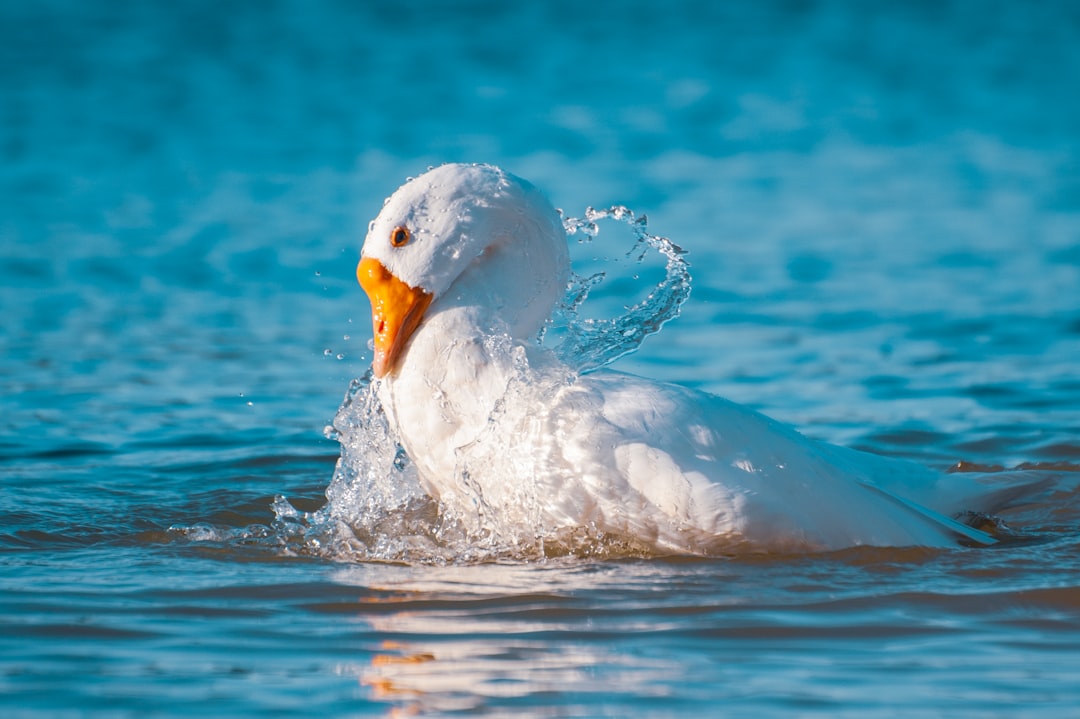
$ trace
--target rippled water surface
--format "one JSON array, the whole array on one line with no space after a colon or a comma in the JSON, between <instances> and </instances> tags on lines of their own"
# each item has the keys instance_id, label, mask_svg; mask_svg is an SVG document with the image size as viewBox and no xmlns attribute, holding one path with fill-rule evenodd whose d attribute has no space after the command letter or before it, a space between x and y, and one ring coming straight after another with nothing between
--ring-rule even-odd
<instances>
[{"instance_id":1,"label":"rippled water surface","mask_svg":"<svg viewBox=\"0 0 1080 719\"><path fill-rule=\"evenodd\" d=\"M0 8L0 672L2 716L330 715L697 716L1065 716L1080 703L1080 195L1080 15L1073 4L687 3L399 3L380 8L351 3L2 3ZM616 367L714 392L797 426L808 436L936 466L1034 467L1054 478L1054 490L995 519L1004 541L988 549L853 549L832 554L683 559L580 550L546 558L456 553L383 555L345 550L309 526L326 504L340 446L324 435L350 385L369 365L369 308L353 277L365 224L404 179L442 161L491 161L535 182L569 215L618 204L648 215L649 227L687 250L693 289L681 315ZM571 241L580 270L609 273L587 302L591 312L617 315L659 271L603 244Z\"/></svg>"}]
</instances>

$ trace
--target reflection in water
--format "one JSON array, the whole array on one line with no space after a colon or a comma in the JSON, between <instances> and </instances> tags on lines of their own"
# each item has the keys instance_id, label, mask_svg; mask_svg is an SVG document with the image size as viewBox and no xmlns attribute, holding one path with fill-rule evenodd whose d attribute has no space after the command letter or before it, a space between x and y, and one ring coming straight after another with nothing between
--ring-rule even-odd
<instances>
[{"instance_id":1,"label":"reflection in water","mask_svg":"<svg viewBox=\"0 0 1080 719\"><path fill-rule=\"evenodd\" d=\"M357 566L340 569L333 578L343 584L368 588L375 573L380 581L377 596L368 596L352 606L352 618L371 627L378 636L394 637L380 642L368 665L341 667L342 673L354 673L375 699L394 702L403 715L414 713L480 711L486 704L546 696L596 706L610 693L659 698L669 693L681 674L678 661L648 652L647 637L679 627L677 616L664 622L626 608L612 613L595 606L595 596L615 588L639 585L645 592L659 569L651 566L584 565L567 562L541 566L491 564L453 567Z\"/></svg>"},{"instance_id":2,"label":"reflection in water","mask_svg":"<svg viewBox=\"0 0 1080 719\"><path fill-rule=\"evenodd\" d=\"M360 671L360 682L372 688L375 697L396 702L416 713L479 710L491 699L503 705L507 700L539 697L543 695L572 697L584 704L596 704L609 692L659 698L667 694L679 675L678 665L615 650L600 651L584 636L579 640L552 641L543 637L533 641L514 640L498 643L483 639L439 643L437 653L418 651L416 645L392 643L390 647L398 653L376 655L370 666Z\"/></svg>"},{"instance_id":3,"label":"reflection in water","mask_svg":"<svg viewBox=\"0 0 1080 719\"><path fill-rule=\"evenodd\" d=\"M488 701L542 696L565 696L591 705L609 691L641 697L664 695L678 679L679 667L676 661L650 657L647 652L628 651L626 644L635 638L634 630L627 628L621 641L610 629L599 631L581 625L581 620L562 622L463 622L460 614L435 611L426 615L409 612L374 617L359 615L380 633L421 637L425 640L383 641L369 666L356 668L361 684L370 687L375 698L392 701L419 712L472 711L482 708Z\"/></svg>"}]
</instances>

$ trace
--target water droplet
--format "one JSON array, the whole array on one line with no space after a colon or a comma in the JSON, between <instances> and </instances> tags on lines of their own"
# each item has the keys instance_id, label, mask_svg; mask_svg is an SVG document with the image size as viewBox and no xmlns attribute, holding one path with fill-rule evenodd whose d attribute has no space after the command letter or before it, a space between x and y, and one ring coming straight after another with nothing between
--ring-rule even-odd
<instances>
[{"instance_id":1,"label":"water droplet","mask_svg":"<svg viewBox=\"0 0 1080 719\"><path fill-rule=\"evenodd\" d=\"M347 341L350 340L350 336L349 334L345 334L344 336L343 334L343 340Z\"/></svg>"},{"instance_id":2,"label":"water droplet","mask_svg":"<svg viewBox=\"0 0 1080 719\"><path fill-rule=\"evenodd\" d=\"M345 356L343 353L340 353L336 355L336 359L339 360L343 360Z\"/></svg>"},{"instance_id":3,"label":"water droplet","mask_svg":"<svg viewBox=\"0 0 1080 719\"><path fill-rule=\"evenodd\" d=\"M332 354L332 350L330 348L326 348L325 350L324 348L323 355L325 356L329 356Z\"/></svg>"}]
</instances>

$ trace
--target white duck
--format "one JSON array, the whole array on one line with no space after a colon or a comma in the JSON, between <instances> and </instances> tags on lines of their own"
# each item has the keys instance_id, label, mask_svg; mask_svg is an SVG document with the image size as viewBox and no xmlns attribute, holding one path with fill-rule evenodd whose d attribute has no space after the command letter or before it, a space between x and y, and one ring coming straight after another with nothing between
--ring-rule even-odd
<instances>
[{"instance_id":1,"label":"white duck","mask_svg":"<svg viewBox=\"0 0 1080 719\"><path fill-rule=\"evenodd\" d=\"M992 537L948 517L966 510L993 512L1008 493L991 490L972 475L942 474L920 466L819 443L756 412L705 393L608 370L580 374L560 363L534 340L567 288L569 265L566 236L559 214L532 184L492 166L450 164L432 170L398 188L369 227L356 275L372 304L375 355L373 366L383 407L429 494L463 512L482 511L535 527L538 536L581 528L626 538L660 552L707 554L741 550L825 550L861 545L955 546L959 542L989 544Z\"/></svg>"}]
</instances>

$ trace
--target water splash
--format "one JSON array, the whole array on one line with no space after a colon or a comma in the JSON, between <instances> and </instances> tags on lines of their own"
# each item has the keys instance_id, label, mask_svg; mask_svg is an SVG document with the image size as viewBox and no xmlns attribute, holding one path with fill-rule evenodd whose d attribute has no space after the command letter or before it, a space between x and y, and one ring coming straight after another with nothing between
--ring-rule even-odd
<instances>
[{"instance_id":1,"label":"water splash","mask_svg":"<svg viewBox=\"0 0 1080 719\"><path fill-rule=\"evenodd\" d=\"M326 428L326 435L341 444L341 454L322 509L303 513L280 495L271 504L276 517L271 527L254 526L237 529L221 529L206 525L173 529L189 541L266 546L289 555L316 556L341 561L372 561L438 564L502 560L537 560L561 556L590 557L649 556L649 548L632 540L611 536L588 527L548 531L536 519L536 504L543 496L541 474L528 457L505 457L502 449L519 420L508 417L507 402L496 408L486 431L463 453L458 472L463 492L436 502L423 491L417 471L392 432L378 397L379 382L368 371L362 378L353 380L332 425ZM522 481L506 483L507 495L495 498L486 495L469 474L489 470L495 465ZM514 402L514 412L526 411L530 402ZM508 396L520 388L510 387Z\"/></svg>"},{"instance_id":2,"label":"water splash","mask_svg":"<svg viewBox=\"0 0 1080 719\"><path fill-rule=\"evenodd\" d=\"M580 372L587 372L607 365L637 349L647 337L660 331L665 323L677 317L691 290L691 278L684 250L669 239L648 232L646 215L637 215L625 206L613 206L603 210L587 207L583 218L564 217L564 226L569 237L580 236L580 242L591 242L600 235L602 221L609 220L625 223L632 231L633 243L624 256L641 265L653 251L664 259L664 277L642 300L624 309L626 313L610 319L586 318L581 315L582 306L593 291L608 279L608 270L617 260L609 260L604 269L585 276L573 274L565 299L556 310L550 326L542 339L560 334L564 337L554 350L560 359Z\"/></svg>"},{"instance_id":3,"label":"water splash","mask_svg":"<svg viewBox=\"0 0 1080 719\"><path fill-rule=\"evenodd\" d=\"M448 545L450 527L440 520L438 505L422 489L417 472L391 429L378 397L378 384L369 368L365 375L351 382L332 424L325 428L324 435L339 442L341 451L331 482L326 491L327 504L315 512L300 512L282 496L276 498L272 507L275 513L274 527L287 550L292 553L341 559L394 561L418 555L434 562L445 558L441 548Z\"/></svg>"},{"instance_id":4,"label":"water splash","mask_svg":"<svg viewBox=\"0 0 1080 719\"><path fill-rule=\"evenodd\" d=\"M600 368L629 353L678 314L690 291L690 276L683 250L666 238L648 232L646 217L619 205L603 210L587 208L583 218L563 218L567 235L582 244L593 243L605 221L624 223L630 230L631 246L614 258L597 258L601 268L590 274L573 276L564 298L538 342L540 352L550 351L567 366L542 378L530 368L524 348L510 348L519 374L506 393L516 401L499 403L485 430L458 458L459 492L438 502L426 494L416 470L392 430L378 398L379 383L369 372L353 380L326 436L341 443L341 455L326 494L327 504L315 512L301 512L281 496L274 503L274 530L287 552L349 560L432 562L536 559L553 556L645 556L650 550L633 540L608 535L588 527L550 530L540 522L537 504L544 497L545 469L533 457L506 457L504 448L512 435L528 421L531 393L551 392L577 374ZM638 269L648 260L662 263L663 279L644 293L645 297L611 318L585 317L583 312L591 293L613 277L618 278L627 259ZM499 497L486 496L471 474L491 470L493 466L515 478ZM636 270L631 281L641 283L642 272Z\"/></svg>"}]
</instances>

